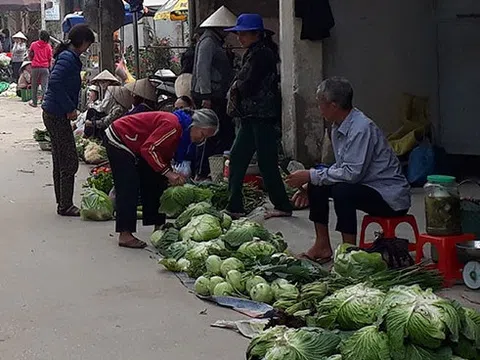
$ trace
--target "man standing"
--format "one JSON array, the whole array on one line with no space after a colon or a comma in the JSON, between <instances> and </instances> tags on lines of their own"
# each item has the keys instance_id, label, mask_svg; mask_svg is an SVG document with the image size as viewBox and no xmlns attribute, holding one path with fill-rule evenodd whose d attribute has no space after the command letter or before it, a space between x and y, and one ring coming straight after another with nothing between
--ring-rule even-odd
<instances>
[{"instance_id":1,"label":"man standing","mask_svg":"<svg viewBox=\"0 0 480 360\"><path fill-rule=\"evenodd\" d=\"M333 255L328 229L329 211L329 198L333 199L337 220L336 230L342 233L343 243L356 244L357 225L356 210L361 210L373 216L392 217L405 215L411 204L409 184L402 172L400 163L381 130L365 114L352 106L353 90L351 84L344 78L330 78L321 83L317 91L317 98L321 112L327 122L332 123L332 144L336 162L330 168L314 169L295 172L288 177L287 182L290 186L301 188L294 196L294 201L297 206L310 205L310 220L315 223L316 238L315 245L302 256L321 263L327 263Z\"/></svg>"},{"instance_id":2,"label":"man standing","mask_svg":"<svg viewBox=\"0 0 480 360\"><path fill-rule=\"evenodd\" d=\"M232 120L226 114L227 101L226 97L234 75L233 66L223 46L227 34L222 30L236 25L236 16L223 5L201 24L200 28L205 29L196 46L192 82L192 95L197 107L212 109L218 115L220 122L220 132L214 137L209 139L207 143L198 149L196 167L198 177L207 178L210 172L208 158L213 155L220 154L231 148L235 135L235 130Z\"/></svg>"}]
</instances>

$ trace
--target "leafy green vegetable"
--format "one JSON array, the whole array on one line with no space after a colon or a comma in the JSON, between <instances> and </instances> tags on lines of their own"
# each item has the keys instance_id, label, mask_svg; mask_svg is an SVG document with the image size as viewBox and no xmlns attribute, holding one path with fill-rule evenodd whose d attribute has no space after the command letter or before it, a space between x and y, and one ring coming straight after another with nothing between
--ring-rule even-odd
<instances>
[{"instance_id":1,"label":"leafy green vegetable","mask_svg":"<svg viewBox=\"0 0 480 360\"><path fill-rule=\"evenodd\" d=\"M467 339L473 342L474 346L480 351L480 313L474 309L468 308L463 309L464 316L462 319L462 333L465 337Z\"/></svg>"},{"instance_id":2,"label":"leafy green vegetable","mask_svg":"<svg viewBox=\"0 0 480 360\"><path fill-rule=\"evenodd\" d=\"M295 285L287 283L282 283L280 284L272 285L272 289L274 293L274 296L277 301L280 300L295 300L297 299L299 295L299 291L297 287Z\"/></svg>"},{"instance_id":3,"label":"leafy green vegetable","mask_svg":"<svg viewBox=\"0 0 480 360\"><path fill-rule=\"evenodd\" d=\"M227 259L222 262L221 268L221 272L224 277L226 277L227 273L231 270L237 270L241 272L244 271L244 265L241 261L236 258L231 258Z\"/></svg>"},{"instance_id":4,"label":"leafy green vegetable","mask_svg":"<svg viewBox=\"0 0 480 360\"><path fill-rule=\"evenodd\" d=\"M222 263L222 261L220 257L216 255L210 255L206 260L206 268L208 273L214 275L221 275L221 270L220 270Z\"/></svg>"},{"instance_id":5,"label":"leafy green vegetable","mask_svg":"<svg viewBox=\"0 0 480 360\"><path fill-rule=\"evenodd\" d=\"M176 228L169 228L155 231L151 236L151 243L161 254L165 256L170 245L174 243L179 241L179 232Z\"/></svg>"},{"instance_id":6,"label":"leafy green vegetable","mask_svg":"<svg viewBox=\"0 0 480 360\"><path fill-rule=\"evenodd\" d=\"M378 312L381 308L385 295L382 291L368 286L365 284L357 284L359 285L350 286L340 290L322 300L317 306L317 312L316 319L318 324L322 327L327 328L331 328L336 325L343 330L358 330L365 326L374 324L377 319Z\"/></svg>"},{"instance_id":7,"label":"leafy green vegetable","mask_svg":"<svg viewBox=\"0 0 480 360\"><path fill-rule=\"evenodd\" d=\"M186 259L182 258L177 261L177 265L178 265L182 272L187 270L188 269L190 265L190 261Z\"/></svg>"},{"instance_id":8,"label":"leafy green vegetable","mask_svg":"<svg viewBox=\"0 0 480 360\"><path fill-rule=\"evenodd\" d=\"M219 237L222 233L222 229L218 218L208 214L203 214L205 215L194 216L188 224L180 230L180 237L184 240L192 240L198 242L208 241Z\"/></svg>"},{"instance_id":9,"label":"leafy green vegetable","mask_svg":"<svg viewBox=\"0 0 480 360\"><path fill-rule=\"evenodd\" d=\"M253 276L246 279L246 291L249 295L251 290L251 289L258 284L262 283L267 284L267 281L263 278L259 276Z\"/></svg>"},{"instance_id":10,"label":"leafy green vegetable","mask_svg":"<svg viewBox=\"0 0 480 360\"><path fill-rule=\"evenodd\" d=\"M183 242L176 242L170 245L166 250L164 255L169 258L174 258L175 260L179 260L179 259L184 257L189 249L191 248L191 244L188 242L181 241Z\"/></svg>"},{"instance_id":11,"label":"leafy green vegetable","mask_svg":"<svg viewBox=\"0 0 480 360\"><path fill-rule=\"evenodd\" d=\"M458 343L452 343L452 349L454 354L460 356L465 359L472 360L480 360L480 353L479 349L475 347L474 343L465 337L466 336L461 335L459 339Z\"/></svg>"},{"instance_id":12,"label":"leafy green vegetable","mask_svg":"<svg viewBox=\"0 0 480 360\"><path fill-rule=\"evenodd\" d=\"M231 216L226 213L223 213L222 216L221 225L224 230L229 230L232 224L232 220Z\"/></svg>"},{"instance_id":13,"label":"leafy green vegetable","mask_svg":"<svg viewBox=\"0 0 480 360\"><path fill-rule=\"evenodd\" d=\"M237 270L231 270L227 273L226 277L226 281L231 285L234 290L242 294L245 290L245 282L241 273Z\"/></svg>"},{"instance_id":14,"label":"leafy green vegetable","mask_svg":"<svg viewBox=\"0 0 480 360\"><path fill-rule=\"evenodd\" d=\"M393 359L405 359L405 347L404 340L407 340L413 344L432 349L437 349L441 347L443 341L449 338L456 343L459 339L461 323L461 307L451 301L439 297L430 290L423 291L418 285L408 287L404 286L393 287L387 294L380 315L381 321L386 326L387 334L389 336Z\"/></svg>"},{"instance_id":15,"label":"leafy green vegetable","mask_svg":"<svg viewBox=\"0 0 480 360\"><path fill-rule=\"evenodd\" d=\"M247 258L253 259L269 257L275 253L276 253L276 249L274 245L273 245L268 242L260 240L255 240L248 242L244 243L239 247L238 252Z\"/></svg>"},{"instance_id":16,"label":"leafy green vegetable","mask_svg":"<svg viewBox=\"0 0 480 360\"><path fill-rule=\"evenodd\" d=\"M81 204L80 213L82 220L103 221L111 220L113 218L113 214L114 210L112 202L108 195L101 191L94 188L87 188L85 192L82 197Z\"/></svg>"},{"instance_id":17,"label":"leafy green vegetable","mask_svg":"<svg viewBox=\"0 0 480 360\"><path fill-rule=\"evenodd\" d=\"M239 247L244 243L253 241L255 237L256 238L267 241L270 240L270 233L264 227L257 223L247 220L234 220L231 227L224 236L224 240L227 245L234 249Z\"/></svg>"},{"instance_id":18,"label":"leafy green vegetable","mask_svg":"<svg viewBox=\"0 0 480 360\"><path fill-rule=\"evenodd\" d=\"M210 203L206 202L197 203L191 204L187 207L185 211L181 213L175 221L175 226L177 229L181 229L187 225L191 221L194 216L197 216L207 214L211 215L219 219L223 219L222 214L213 207Z\"/></svg>"},{"instance_id":19,"label":"leafy green vegetable","mask_svg":"<svg viewBox=\"0 0 480 360\"><path fill-rule=\"evenodd\" d=\"M220 283L215 286L213 293L214 296L231 296L234 292L234 290L230 284L226 282L222 282L224 283Z\"/></svg>"},{"instance_id":20,"label":"leafy green vegetable","mask_svg":"<svg viewBox=\"0 0 480 360\"><path fill-rule=\"evenodd\" d=\"M277 326L266 330L253 338L249 345L247 349L247 360L260 360L264 358L268 351L272 348L276 341L282 339L284 334L289 329L284 326Z\"/></svg>"},{"instance_id":21,"label":"leafy green vegetable","mask_svg":"<svg viewBox=\"0 0 480 360\"><path fill-rule=\"evenodd\" d=\"M183 186L171 187L164 191L160 200L161 205L159 210L160 212L172 217L177 217L191 204L210 200L213 195L211 191L207 189L202 189L188 184Z\"/></svg>"},{"instance_id":22,"label":"leafy green vegetable","mask_svg":"<svg viewBox=\"0 0 480 360\"><path fill-rule=\"evenodd\" d=\"M405 347L405 352L401 355L403 360L452 360L452 352L451 348L446 347L435 350L427 349L417 345L409 344Z\"/></svg>"},{"instance_id":23,"label":"leafy green vegetable","mask_svg":"<svg viewBox=\"0 0 480 360\"><path fill-rule=\"evenodd\" d=\"M210 281L207 277L203 276L201 276L195 281L194 288L196 293L203 296L209 296L210 294Z\"/></svg>"},{"instance_id":24,"label":"leafy green vegetable","mask_svg":"<svg viewBox=\"0 0 480 360\"><path fill-rule=\"evenodd\" d=\"M386 334L382 332L379 332L376 326L367 326L357 331L347 340L343 343L341 351L343 360L387 360L391 359L388 338Z\"/></svg>"},{"instance_id":25,"label":"leafy green vegetable","mask_svg":"<svg viewBox=\"0 0 480 360\"><path fill-rule=\"evenodd\" d=\"M167 271L174 272L182 272L186 270L186 266L185 268L186 263L182 261L182 263L180 260L178 261L172 258L164 258L159 261L159 264L163 265Z\"/></svg>"},{"instance_id":26,"label":"leafy green vegetable","mask_svg":"<svg viewBox=\"0 0 480 360\"><path fill-rule=\"evenodd\" d=\"M217 285L221 283L225 282L225 279L219 276L214 276L210 278L210 288L209 286L210 295L212 295L214 294L214 290L216 286Z\"/></svg>"},{"instance_id":27,"label":"leafy green vegetable","mask_svg":"<svg viewBox=\"0 0 480 360\"><path fill-rule=\"evenodd\" d=\"M270 286L270 285L263 283L259 283L252 288L250 292L250 296L253 301L265 303L269 304L273 302L274 296L273 292Z\"/></svg>"},{"instance_id":28,"label":"leafy green vegetable","mask_svg":"<svg viewBox=\"0 0 480 360\"><path fill-rule=\"evenodd\" d=\"M334 269L336 273L344 277L363 278L387 269L387 264L383 259L381 254L376 252L370 253L361 250L357 251L356 250L350 251L348 249L354 246L348 244L342 244L337 249L335 253L334 264Z\"/></svg>"}]
</instances>

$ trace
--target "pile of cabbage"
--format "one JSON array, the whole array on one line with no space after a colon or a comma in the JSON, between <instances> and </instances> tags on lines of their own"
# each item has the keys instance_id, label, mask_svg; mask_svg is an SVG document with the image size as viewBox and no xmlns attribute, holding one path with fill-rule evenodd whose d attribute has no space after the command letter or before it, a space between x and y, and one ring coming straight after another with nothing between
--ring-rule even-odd
<instances>
[{"instance_id":1,"label":"pile of cabbage","mask_svg":"<svg viewBox=\"0 0 480 360\"><path fill-rule=\"evenodd\" d=\"M295 360L333 359L354 360L444 360L457 359L478 360L480 356L480 313L472 309L463 307L456 302L439 297L430 290L423 290L418 286L396 286L385 292L363 283L344 288L324 297L316 305L315 313L307 322L308 328L294 330L281 327L277 327L267 330L253 339L247 351L247 359L252 360L274 359ZM324 341L326 336L330 337L330 347L325 348Z\"/></svg>"}]
</instances>

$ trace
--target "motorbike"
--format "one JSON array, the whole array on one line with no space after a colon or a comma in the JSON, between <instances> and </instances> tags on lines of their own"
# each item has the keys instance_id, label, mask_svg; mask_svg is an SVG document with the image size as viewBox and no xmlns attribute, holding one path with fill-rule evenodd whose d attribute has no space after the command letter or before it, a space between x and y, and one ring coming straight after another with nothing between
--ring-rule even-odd
<instances>
[{"instance_id":1,"label":"motorbike","mask_svg":"<svg viewBox=\"0 0 480 360\"><path fill-rule=\"evenodd\" d=\"M178 76L169 69L160 69L153 75L149 77L149 80L156 89L158 98L158 110L161 111L172 112L177 98L175 90L175 82Z\"/></svg>"},{"instance_id":2,"label":"motorbike","mask_svg":"<svg viewBox=\"0 0 480 360\"><path fill-rule=\"evenodd\" d=\"M13 74L13 73L10 66L8 65L6 66L0 66L0 82L9 82L12 80Z\"/></svg>"}]
</instances>

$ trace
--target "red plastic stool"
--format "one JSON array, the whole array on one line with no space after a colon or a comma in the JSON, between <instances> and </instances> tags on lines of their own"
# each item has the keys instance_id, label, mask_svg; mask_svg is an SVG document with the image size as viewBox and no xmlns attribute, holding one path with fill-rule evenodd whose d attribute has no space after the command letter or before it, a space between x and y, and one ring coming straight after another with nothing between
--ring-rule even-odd
<instances>
[{"instance_id":1,"label":"red plastic stool","mask_svg":"<svg viewBox=\"0 0 480 360\"><path fill-rule=\"evenodd\" d=\"M467 234L452 236L433 236L426 234L421 234L417 242L416 263L420 263L424 255L423 250L424 245L428 243L436 247L438 254L438 262L431 265L433 268L437 268L443 275L444 279L444 286L449 287L453 286L456 281L462 279L462 273L463 265L458 260L456 244L459 243L475 240L476 236L473 234Z\"/></svg>"},{"instance_id":2,"label":"red plastic stool","mask_svg":"<svg viewBox=\"0 0 480 360\"><path fill-rule=\"evenodd\" d=\"M377 217L366 215L363 219L361 230L359 247L363 249L367 249L371 247L373 243L366 243L365 238L366 230L369 225L375 223L380 225L382 229L384 237L387 239L394 239L396 236L396 230L399 225L403 223L408 223L412 227L415 237L415 243L409 243L409 251L413 252L417 250L416 244L418 241L419 236L419 232L416 220L413 215L407 215L399 217Z\"/></svg>"}]
</instances>

